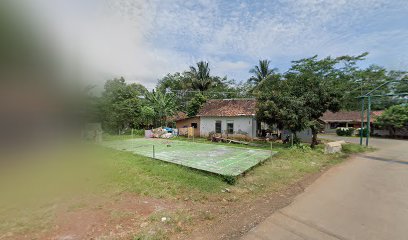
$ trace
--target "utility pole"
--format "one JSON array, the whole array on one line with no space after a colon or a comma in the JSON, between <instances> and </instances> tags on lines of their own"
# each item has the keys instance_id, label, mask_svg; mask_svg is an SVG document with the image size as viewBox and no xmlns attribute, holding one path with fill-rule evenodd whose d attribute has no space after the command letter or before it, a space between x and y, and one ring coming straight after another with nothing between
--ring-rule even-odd
<instances>
[{"instance_id":1,"label":"utility pole","mask_svg":"<svg viewBox=\"0 0 408 240\"><path fill-rule=\"evenodd\" d=\"M364 99L366 98L362 97L361 100L361 121L360 136L360 145L364 144L363 143L363 137L364 121Z\"/></svg>"},{"instance_id":2,"label":"utility pole","mask_svg":"<svg viewBox=\"0 0 408 240\"><path fill-rule=\"evenodd\" d=\"M394 80L390 80L383 83L379 85L370 91L365 94L360 96L362 102L361 117L362 121L361 122L360 141L360 145L362 145L362 143L363 133L362 135L364 124L364 98L368 98L367 119L367 123L366 128L367 126L366 142L366 146L370 145L369 144L369 140L371 128L370 124L371 108L371 97L393 96L408 96L408 93L398 93L374 95L372 95L373 92L381 88L382 87L387 85L393 82L398 82ZM361 86L361 93L362 91L362 84ZM403 81L408 81L406 80L400 80Z\"/></svg>"},{"instance_id":3,"label":"utility pole","mask_svg":"<svg viewBox=\"0 0 408 240\"><path fill-rule=\"evenodd\" d=\"M369 144L370 130L370 123L371 107L371 95L368 95L368 100L367 117L367 131L366 142L366 146L367 148Z\"/></svg>"}]
</instances>

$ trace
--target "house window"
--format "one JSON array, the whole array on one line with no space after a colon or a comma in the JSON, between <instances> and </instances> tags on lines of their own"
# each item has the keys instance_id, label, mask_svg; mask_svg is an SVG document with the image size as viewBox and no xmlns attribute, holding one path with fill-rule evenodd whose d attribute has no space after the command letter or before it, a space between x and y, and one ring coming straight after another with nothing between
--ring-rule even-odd
<instances>
[{"instance_id":1,"label":"house window","mask_svg":"<svg viewBox=\"0 0 408 240\"><path fill-rule=\"evenodd\" d=\"M198 127L197 123L191 123L191 127L196 128Z\"/></svg>"},{"instance_id":2,"label":"house window","mask_svg":"<svg viewBox=\"0 0 408 240\"><path fill-rule=\"evenodd\" d=\"M330 124L330 129L335 129L339 127L346 127L347 125L347 123L343 122L333 122L331 123Z\"/></svg>"},{"instance_id":3,"label":"house window","mask_svg":"<svg viewBox=\"0 0 408 240\"><path fill-rule=\"evenodd\" d=\"M234 123L232 122L227 122L227 133L229 134L233 134L234 132Z\"/></svg>"},{"instance_id":4,"label":"house window","mask_svg":"<svg viewBox=\"0 0 408 240\"><path fill-rule=\"evenodd\" d=\"M222 130L221 125L221 121L216 121L215 124L215 132L217 133L221 133Z\"/></svg>"}]
</instances>

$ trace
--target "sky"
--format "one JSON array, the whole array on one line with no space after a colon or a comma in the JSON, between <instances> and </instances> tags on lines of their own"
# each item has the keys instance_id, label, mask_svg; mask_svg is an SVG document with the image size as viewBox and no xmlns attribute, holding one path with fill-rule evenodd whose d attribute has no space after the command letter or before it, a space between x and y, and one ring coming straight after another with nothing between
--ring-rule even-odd
<instances>
[{"instance_id":1,"label":"sky","mask_svg":"<svg viewBox=\"0 0 408 240\"><path fill-rule=\"evenodd\" d=\"M25 12L35 20L38 27L47 32L55 47L62 55L79 63L85 75L95 81L102 84L108 79L123 76L127 81L140 83L151 89L156 85L158 79L169 73L181 72L201 60L209 61L212 74L232 78L238 81L246 81L250 76L249 70L261 59L270 59L271 66L283 72L288 69L292 60L319 55L320 57L358 54L370 52L362 67L375 64L396 70L408 70L408 0L278 0L274 1L262 0L199 0L195 1L181 0L118 0L114 1L94 0L26 0L24 6Z\"/></svg>"}]
</instances>

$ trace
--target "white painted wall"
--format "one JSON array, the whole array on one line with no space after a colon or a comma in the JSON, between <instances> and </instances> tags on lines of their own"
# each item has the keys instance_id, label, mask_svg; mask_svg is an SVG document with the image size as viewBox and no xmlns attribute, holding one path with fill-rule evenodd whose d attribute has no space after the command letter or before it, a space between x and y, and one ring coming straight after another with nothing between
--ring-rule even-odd
<instances>
[{"instance_id":1,"label":"white painted wall","mask_svg":"<svg viewBox=\"0 0 408 240\"><path fill-rule=\"evenodd\" d=\"M234 133L238 133L240 131L248 133L249 138L250 137L255 137L256 135L256 122L255 117L251 116L239 116L235 117L201 117L200 120L200 134L203 138L208 136L210 132L215 132L215 125L216 121L221 121L221 127L222 133L226 133L227 127L227 121L233 121L234 125Z\"/></svg>"}]
</instances>

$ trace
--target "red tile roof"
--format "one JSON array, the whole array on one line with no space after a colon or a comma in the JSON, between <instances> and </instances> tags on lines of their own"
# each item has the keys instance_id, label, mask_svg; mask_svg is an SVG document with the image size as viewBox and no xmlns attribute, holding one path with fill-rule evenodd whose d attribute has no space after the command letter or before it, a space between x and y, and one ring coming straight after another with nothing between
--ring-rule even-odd
<instances>
[{"instance_id":1,"label":"red tile roof","mask_svg":"<svg viewBox=\"0 0 408 240\"><path fill-rule=\"evenodd\" d=\"M208 100L201 108L196 116L212 116L217 117L226 116L230 117L233 116L254 116L256 113L256 99L217 99L215 100Z\"/></svg>"},{"instance_id":2,"label":"red tile roof","mask_svg":"<svg viewBox=\"0 0 408 240\"><path fill-rule=\"evenodd\" d=\"M324 114L320 119L325 122L361 122L361 111L342 111L334 113L329 111L328 111L324 113ZM384 112L382 111L371 111L370 118L370 122L372 122L379 116ZM364 115L364 119L367 120L367 114L365 110Z\"/></svg>"}]
</instances>

